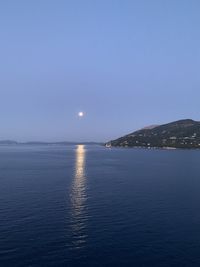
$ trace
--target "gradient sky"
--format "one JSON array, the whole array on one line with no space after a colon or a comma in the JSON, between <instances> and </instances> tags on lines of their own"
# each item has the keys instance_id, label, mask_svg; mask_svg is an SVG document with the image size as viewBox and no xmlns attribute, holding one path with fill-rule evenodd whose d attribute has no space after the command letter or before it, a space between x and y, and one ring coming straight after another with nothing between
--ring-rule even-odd
<instances>
[{"instance_id":1,"label":"gradient sky","mask_svg":"<svg viewBox=\"0 0 200 267\"><path fill-rule=\"evenodd\" d=\"M0 139L12 139L20 141L36 140L49 141L67 140L72 141L105 141L133 131L147 125L164 123L184 118L200 119L200 1L196 0L119 0L90 0L53 0L17 0L2 0L0 6ZM86 116L81 119L76 116L79 111L86 111Z\"/></svg>"}]
</instances>

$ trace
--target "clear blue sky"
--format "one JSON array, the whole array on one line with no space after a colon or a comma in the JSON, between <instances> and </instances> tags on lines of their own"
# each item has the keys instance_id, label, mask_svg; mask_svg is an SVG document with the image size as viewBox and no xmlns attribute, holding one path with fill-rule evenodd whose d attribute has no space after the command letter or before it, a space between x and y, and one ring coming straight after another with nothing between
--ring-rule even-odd
<instances>
[{"instance_id":1,"label":"clear blue sky","mask_svg":"<svg viewBox=\"0 0 200 267\"><path fill-rule=\"evenodd\" d=\"M40 140L55 141L59 140L90 141L105 141L133 131L147 125L163 123L184 118L192 118L200 121L200 15L200 1L196 0L129 0L90 0L53 0L17 0L2 0L0 4L0 124L0 139L13 139L21 141L32 140ZM82 111L86 112L84 119L77 118L77 112Z\"/></svg>"}]
</instances>

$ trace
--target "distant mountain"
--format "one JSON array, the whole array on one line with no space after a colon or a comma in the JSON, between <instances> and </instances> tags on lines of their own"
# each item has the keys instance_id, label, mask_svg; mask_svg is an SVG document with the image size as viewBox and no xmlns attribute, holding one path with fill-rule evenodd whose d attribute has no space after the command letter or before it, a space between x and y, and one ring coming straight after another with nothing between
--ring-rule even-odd
<instances>
[{"instance_id":1,"label":"distant mountain","mask_svg":"<svg viewBox=\"0 0 200 267\"><path fill-rule=\"evenodd\" d=\"M4 145L17 144L17 142L12 140L0 140L0 145Z\"/></svg>"},{"instance_id":2,"label":"distant mountain","mask_svg":"<svg viewBox=\"0 0 200 267\"><path fill-rule=\"evenodd\" d=\"M44 142L40 141L42 142L36 141L31 141L23 143L19 143L17 144L32 145L77 145L81 144L86 145L100 145L101 143L101 145L104 143L96 142L74 142L66 141L50 142Z\"/></svg>"},{"instance_id":3,"label":"distant mountain","mask_svg":"<svg viewBox=\"0 0 200 267\"><path fill-rule=\"evenodd\" d=\"M68 141L52 142L35 141L24 142L20 142L9 140L0 140L0 145L76 145L80 144L89 145L103 145L103 143L97 142L72 142Z\"/></svg>"},{"instance_id":4,"label":"distant mountain","mask_svg":"<svg viewBox=\"0 0 200 267\"><path fill-rule=\"evenodd\" d=\"M124 136L106 143L106 146L135 147L145 147L152 148L150 147L171 148L200 148L200 122L189 119L184 119L186 120L181 120L162 125L150 127L146 127L144 128Z\"/></svg>"}]
</instances>

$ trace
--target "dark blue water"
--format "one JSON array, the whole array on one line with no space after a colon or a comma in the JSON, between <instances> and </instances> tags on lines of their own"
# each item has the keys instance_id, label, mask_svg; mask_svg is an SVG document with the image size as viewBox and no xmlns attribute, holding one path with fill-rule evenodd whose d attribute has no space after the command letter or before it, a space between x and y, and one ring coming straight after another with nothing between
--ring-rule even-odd
<instances>
[{"instance_id":1,"label":"dark blue water","mask_svg":"<svg viewBox=\"0 0 200 267\"><path fill-rule=\"evenodd\" d=\"M176 150L172 151L133 149L107 149L95 146L0 146L0 266L200 266L200 151L190 150Z\"/></svg>"}]
</instances>

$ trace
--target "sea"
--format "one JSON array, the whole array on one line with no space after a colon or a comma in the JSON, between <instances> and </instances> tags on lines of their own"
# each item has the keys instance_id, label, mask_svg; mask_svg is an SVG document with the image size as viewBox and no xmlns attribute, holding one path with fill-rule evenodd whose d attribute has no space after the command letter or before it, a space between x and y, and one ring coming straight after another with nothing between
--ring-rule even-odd
<instances>
[{"instance_id":1,"label":"sea","mask_svg":"<svg viewBox=\"0 0 200 267\"><path fill-rule=\"evenodd\" d=\"M106 148L99 145L83 145L0 145L0 267L43 266L86 266L90 267L135 266L181 266L200 266L200 150L174 150L123 148Z\"/></svg>"}]
</instances>

